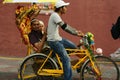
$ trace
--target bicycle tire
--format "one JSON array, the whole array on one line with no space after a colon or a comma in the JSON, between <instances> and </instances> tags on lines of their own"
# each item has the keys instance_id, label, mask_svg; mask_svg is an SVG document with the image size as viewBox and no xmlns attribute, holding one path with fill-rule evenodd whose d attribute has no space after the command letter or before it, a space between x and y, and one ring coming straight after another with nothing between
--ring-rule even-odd
<instances>
[{"instance_id":1,"label":"bicycle tire","mask_svg":"<svg viewBox=\"0 0 120 80\"><path fill-rule=\"evenodd\" d=\"M25 58L20 67L20 80L55 80L55 78L51 76L41 76L37 74L37 72L39 68L39 66L41 66L43 62L47 57L45 54L39 53L37 54L33 54ZM58 67L56 63L50 58L49 57L45 65L46 70L47 69L58 69Z\"/></svg>"},{"instance_id":2,"label":"bicycle tire","mask_svg":"<svg viewBox=\"0 0 120 80\"><path fill-rule=\"evenodd\" d=\"M98 65L97 66L101 73L101 76L98 78L97 78L95 73L93 69L92 68L91 66L90 68L91 61L90 63L90 59L89 61L88 59L82 67L82 69L80 75L81 80L119 80L119 75L120 75L118 66L117 65L111 58L104 56L95 56L95 61L97 62L94 62Z\"/></svg>"}]
</instances>

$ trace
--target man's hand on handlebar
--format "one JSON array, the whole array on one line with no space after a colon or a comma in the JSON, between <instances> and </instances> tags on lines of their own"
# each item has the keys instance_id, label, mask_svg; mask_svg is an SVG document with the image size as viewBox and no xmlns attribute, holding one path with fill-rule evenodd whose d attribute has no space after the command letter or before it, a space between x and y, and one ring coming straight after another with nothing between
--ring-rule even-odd
<instances>
[{"instance_id":1,"label":"man's hand on handlebar","mask_svg":"<svg viewBox=\"0 0 120 80\"><path fill-rule=\"evenodd\" d=\"M84 33L80 31L75 31L77 32L77 36L82 37L84 37Z\"/></svg>"}]
</instances>

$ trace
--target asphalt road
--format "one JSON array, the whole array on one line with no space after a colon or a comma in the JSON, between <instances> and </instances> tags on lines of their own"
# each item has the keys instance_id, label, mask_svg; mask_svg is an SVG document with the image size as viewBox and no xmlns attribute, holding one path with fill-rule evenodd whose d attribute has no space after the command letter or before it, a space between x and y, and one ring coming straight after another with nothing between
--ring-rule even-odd
<instances>
[{"instance_id":1,"label":"asphalt road","mask_svg":"<svg viewBox=\"0 0 120 80\"><path fill-rule=\"evenodd\" d=\"M23 59L24 58L19 58L13 57L15 58L11 57L13 58L9 57L0 57L0 80L19 80L18 77L18 70L21 63ZM75 70L73 73L73 80L79 80L80 76L79 75ZM120 62L117 62L119 67L120 69ZM111 75L112 75L112 74L111 73ZM108 80L108 79L107 78L107 80Z\"/></svg>"},{"instance_id":2,"label":"asphalt road","mask_svg":"<svg viewBox=\"0 0 120 80\"><path fill-rule=\"evenodd\" d=\"M9 57L0 57L0 80L19 80L18 77L18 70L21 63L23 59L24 58L17 58L13 57L15 58L11 57L13 58ZM78 75L75 71L73 74L73 80L79 80L79 73Z\"/></svg>"}]
</instances>

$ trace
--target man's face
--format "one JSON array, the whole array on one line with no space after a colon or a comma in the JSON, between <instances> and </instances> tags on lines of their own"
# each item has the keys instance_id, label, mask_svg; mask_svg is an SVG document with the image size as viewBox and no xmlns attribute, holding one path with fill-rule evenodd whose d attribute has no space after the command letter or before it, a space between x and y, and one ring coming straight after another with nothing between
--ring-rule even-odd
<instances>
[{"instance_id":1,"label":"man's face","mask_svg":"<svg viewBox=\"0 0 120 80\"><path fill-rule=\"evenodd\" d=\"M31 26L33 30L38 31L39 29L41 32L44 27L41 23L40 25L40 22L37 20L33 22Z\"/></svg>"},{"instance_id":2,"label":"man's face","mask_svg":"<svg viewBox=\"0 0 120 80\"><path fill-rule=\"evenodd\" d=\"M67 10L67 6L63 6L61 9L61 13L64 14L65 14Z\"/></svg>"}]
</instances>

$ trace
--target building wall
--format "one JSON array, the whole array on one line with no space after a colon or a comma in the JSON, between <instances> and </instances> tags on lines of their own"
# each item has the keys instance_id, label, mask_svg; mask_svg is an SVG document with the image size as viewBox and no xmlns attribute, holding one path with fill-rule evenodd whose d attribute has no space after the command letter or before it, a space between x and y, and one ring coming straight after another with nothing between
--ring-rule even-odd
<instances>
[{"instance_id":1,"label":"building wall","mask_svg":"<svg viewBox=\"0 0 120 80\"><path fill-rule=\"evenodd\" d=\"M111 36L110 30L113 22L114 24L117 18L120 14L120 10L119 3L120 5L120 0L65 0L67 3L67 1L71 3L70 4L68 7L68 10L66 14L62 16L64 21L68 23L70 25L84 32L84 33L88 32L92 32L95 36L95 39L96 47L98 47L102 48L105 55L109 56L109 54L110 54L120 47L120 43L119 39L117 40L113 40ZM22 4L2 4L2 0L0 3L0 26L1 24L0 33L0 55L5 56L25 56L26 54L27 49L25 45L22 42L20 36L20 34L15 24L15 10L18 5L24 5ZM81 38L73 36L61 30L61 35L71 40L77 44L79 43L79 39ZM46 26L47 26L47 24L49 16L43 15L39 15L38 18L44 21Z\"/></svg>"}]
</instances>

